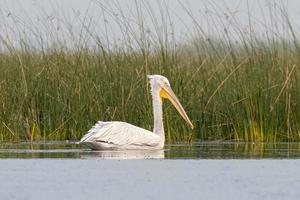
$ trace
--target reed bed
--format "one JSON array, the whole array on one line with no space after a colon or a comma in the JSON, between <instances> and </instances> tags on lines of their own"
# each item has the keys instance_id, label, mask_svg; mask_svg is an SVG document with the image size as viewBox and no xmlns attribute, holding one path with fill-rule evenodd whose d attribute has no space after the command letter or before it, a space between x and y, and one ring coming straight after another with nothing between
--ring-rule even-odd
<instances>
[{"instance_id":1,"label":"reed bed","mask_svg":"<svg viewBox=\"0 0 300 200\"><path fill-rule=\"evenodd\" d=\"M278 9L279 21L286 29L287 39L275 34L261 35L252 30L247 34L237 26L233 26L230 33L225 28L214 35L210 35L204 31L194 15L183 5L183 9L194 23L190 33L182 40L178 41L172 33L172 27L163 10L161 15L163 19L152 17L150 23L156 28L154 32L147 29L147 25L141 14L137 21L137 30L125 16L114 18L109 8L99 3L100 11L110 15L123 34L121 39L112 43L104 40L93 29L92 19L86 16L78 19L81 28L79 32L73 32L68 21L60 22L65 30L63 38L50 22L46 25L49 32L45 36L36 29L27 30L26 26L14 24L18 29L18 39L0 35L0 45L2 50L0 56L0 141L41 140L78 140L97 120L121 120L151 130L153 122L151 99L146 74L161 74L167 77L195 126L194 130L189 129L168 101L164 103L164 123L168 142L190 142L196 140L221 140L263 142L300 141L300 73L299 69L300 57L299 41L295 29L289 20L284 9ZM138 15L140 6L146 7L149 15L153 12L149 4L135 4ZM278 26L274 25L270 33L276 32ZM122 14L122 9L115 5L118 11ZM104 35L110 34L104 31Z\"/></svg>"}]
</instances>

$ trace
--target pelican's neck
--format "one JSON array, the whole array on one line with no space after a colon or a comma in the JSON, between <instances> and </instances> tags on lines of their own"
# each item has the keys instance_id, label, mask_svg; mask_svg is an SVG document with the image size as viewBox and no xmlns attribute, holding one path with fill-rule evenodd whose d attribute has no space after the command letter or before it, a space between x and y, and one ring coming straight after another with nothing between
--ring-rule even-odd
<instances>
[{"instance_id":1,"label":"pelican's neck","mask_svg":"<svg viewBox=\"0 0 300 200\"><path fill-rule=\"evenodd\" d=\"M159 94L160 94L160 88L154 88L156 87L152 88L152 96L153 104L154 122L154 128L153 132L159 136L161 137L161 144L164 145L165 139L164 129L163 124L163 117L162 104L162 100Z\"/></svg>"}]
</instances>

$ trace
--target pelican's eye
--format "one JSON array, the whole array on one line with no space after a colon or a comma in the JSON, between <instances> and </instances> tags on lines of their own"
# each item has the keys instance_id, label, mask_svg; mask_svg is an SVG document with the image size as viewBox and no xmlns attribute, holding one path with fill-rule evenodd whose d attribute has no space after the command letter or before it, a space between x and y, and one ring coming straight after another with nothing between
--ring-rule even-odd
<instances>
[{"instance_id":1,"label":"pelican's eye","mask_svg":"<svg viewBox=\"0 0 300 200\"><path fill-rule=\"evenodd\" d=\"M170 85L169 81L165 80L164 79L164 83L168 86L170 86Z\"/></svg>"}]
</instances>

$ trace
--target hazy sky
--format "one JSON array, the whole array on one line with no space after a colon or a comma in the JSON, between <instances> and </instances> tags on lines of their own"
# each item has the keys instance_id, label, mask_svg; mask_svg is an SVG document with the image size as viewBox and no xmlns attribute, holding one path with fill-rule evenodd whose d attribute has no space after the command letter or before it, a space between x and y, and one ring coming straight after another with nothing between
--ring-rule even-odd
<instances>
[{"instance_id":1,"label":"hazy sky","mask_svg":"<svg viewBox=\"0 0 300 200\"><path fill-rule=\"evenodd\" d=\"M117 1L100 0L0 0L0 36L10 37L13 40L24 30L28 31L27 35L34 34L40 34L51 38L50 33L69 30L74 33L74 38L81 34L90 34L82 31L82 24L85 24L92 33L98 35L101 40L118 41L123 41L124 33L131 34L138 34L136 30L140 27L142 23L140 19L143 18L145 30L157 35L166 32L173 34L176 39L180 40L195 29L195 23L208 35L218 34L226 29L234 37L236 29L242 30L247 34L250 28L262 34L266 34L266 28L273 26L273 31L284 37L288 37L286 24L281 23L283 18L278 10L284 7L294 27L298 30L300 23L300 0L294 0L218 0L209 1L203 0L166 0L162 1L150 0L146 1L132 0L119 0ZM124 19L133 28L130 30L126 30L126 24L122 23L118 23L118 19ZM63 33L58 33L63 37L69 37L69 34ZM136 4L140 9L137 13ZM249 26L249 19L251 19L251 26Z\"/></svg>"}]
</instances>

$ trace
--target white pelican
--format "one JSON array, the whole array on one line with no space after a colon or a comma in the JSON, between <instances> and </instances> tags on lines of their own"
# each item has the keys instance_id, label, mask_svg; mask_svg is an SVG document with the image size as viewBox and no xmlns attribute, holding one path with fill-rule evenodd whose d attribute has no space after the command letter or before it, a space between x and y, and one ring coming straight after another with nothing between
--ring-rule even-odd
<instances>
[{"instance_id":1,"label":"white pelican","mask_svg":"<svg viewBox=\"0 0 300 200\"><path fill-rule=\"evenodd\" d=\"M193 124L192 124L183 108L170 86L170 84L167 78L163 76L159 75L148 75L149 80L150 84L152 97L154 118L154 127L153 132L138 127L125 122L114 121L110 121L106 122L98 121L82 138L79 143L83 144L89 147L94 150L111 149L163 149L165 142L165 136L163 124L162 99L165 98L169 99L183 118L190 126L193 130Z\"/></svg>"}]
</instances>

